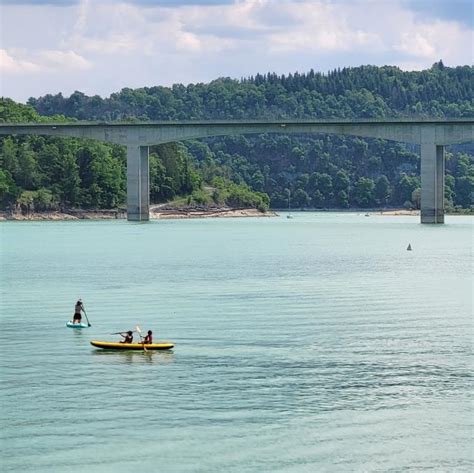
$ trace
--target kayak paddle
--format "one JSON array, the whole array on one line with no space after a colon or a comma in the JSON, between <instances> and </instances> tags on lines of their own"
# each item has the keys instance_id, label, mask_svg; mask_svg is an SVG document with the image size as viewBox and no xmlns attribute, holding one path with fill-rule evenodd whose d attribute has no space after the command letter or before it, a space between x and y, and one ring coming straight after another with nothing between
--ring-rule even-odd
<instances>
[{"instance_id":1,"label":"kayak paddle","mask_svg":"<svg viewBox=\"0 0 474 473\"><path fill-rule=\"evenodd\" d=\"M146 354L147 350L145 346L144 338L141 333L141 328L137 325L135 328L142 340L142 344L144 352L145 352Z\"/></svg>"},{"instance_id":2,"label":"kayak paddle","mask_svg":"<svg viewBox=\"0 0 474 473\"><path fill-rule=\"evenodd\" d=\"M87 314L83 305L82 308L84 312L84 314L86 318L88 325L88 327L91 327L91 325L87 316Z\"/></svg>"}]
</instances>

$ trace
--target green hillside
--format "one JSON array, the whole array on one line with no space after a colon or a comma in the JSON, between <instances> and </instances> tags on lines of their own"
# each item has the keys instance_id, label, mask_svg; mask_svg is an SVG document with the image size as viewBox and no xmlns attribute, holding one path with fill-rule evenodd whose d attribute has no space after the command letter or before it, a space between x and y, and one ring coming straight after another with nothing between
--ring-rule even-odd
<instances>
[{"instance_id":1,"label":"green hillside","mask_svg":"<svg viewBox=\"0 0 474 473\"><path fill-rule=\"evenodd\" d=\"M32 121L70 118L82 120L152 120L278 118L376 118L399 117L474 117L474 68L468 66L449 68L439 62L427 71L404 72L395 67L366 66L339 70L324 74L313 72L283 76L267 74L240 80L219 79L210 83L123 90L107 98L89 97L77 91L67 98L59 94L30 99L26 107L4 98L0 104L0 121ZM294 208L334 208L399 206L418 207L420 194L419 156L417 147L392 142L328 135L283 135L273 135L225 137L158 146L151 149L151 202L161 202L180 196L189 196L187 201L203 203L211 201L239 206L283 208L287 206L289 194ZM2 139L0 151L0 192L3 207L19 205L25 200L34 201L35 208L62 206L109 208L123 204L125 197L125 150L118 146L67 139L28 137ZM474 147L470 144L447 149L445 200L448 207L470 208L474 191ZM202 190L204 185L214 188L212 196Z\"/></svg>"}]
</instances>

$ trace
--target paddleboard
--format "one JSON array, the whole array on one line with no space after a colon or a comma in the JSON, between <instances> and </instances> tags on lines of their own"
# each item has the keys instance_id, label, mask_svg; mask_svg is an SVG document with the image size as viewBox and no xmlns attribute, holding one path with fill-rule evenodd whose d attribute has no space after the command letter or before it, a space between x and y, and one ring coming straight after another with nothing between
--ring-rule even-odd
<instances>
[{"instance_id":1,"label":"paddleboard","mask_svg":"<svg viewBox=\"0 0 474 473\"><path fill-rule=\"evenodd\" d=\"M88 324L86 323L74 323L70 321L66 323L66 326L70 328L82 329L83 328L88 328Z\"/></svg>"}]
</instances>

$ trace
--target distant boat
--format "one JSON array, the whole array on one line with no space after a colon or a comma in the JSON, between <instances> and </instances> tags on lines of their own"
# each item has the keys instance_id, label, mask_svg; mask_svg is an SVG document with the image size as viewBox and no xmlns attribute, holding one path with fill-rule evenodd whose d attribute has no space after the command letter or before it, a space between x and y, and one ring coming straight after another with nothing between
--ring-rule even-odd
<instances>
[{"instance_id":1,"label":"distant boat","mask_svg":"<svg viewBox=\"0 0 474 473\"><path fill-rule=\"evenodd\" d=\"M410 243L407 248L407 251L412 251L412 248Z\"/></svg>"},{"instance_id":2,"label":"distant boat","mask_svg":"<svg viewBox=\"0 0 474 473\"><path fill-rule=\"evenodd\" d=\"M369 217L370 215L371 214L367 213L366 212L365 217Z\"/></svg>"}]
</instances>

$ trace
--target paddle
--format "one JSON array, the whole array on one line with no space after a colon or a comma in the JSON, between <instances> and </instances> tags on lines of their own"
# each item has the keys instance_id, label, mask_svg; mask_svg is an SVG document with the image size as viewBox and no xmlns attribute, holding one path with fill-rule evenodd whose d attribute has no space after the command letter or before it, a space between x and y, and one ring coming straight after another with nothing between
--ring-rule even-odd
<instances>
[{"instance_id":1,"label":"paddle","mask_svg":"<svg viewBox=\"0 0 474 473\"><path fill-rule=\"evenodd\" d=\"M91 325L87 316L87 314L85 310L84 306L82 306L83 311L87 321L88 325L88 327L91 327Z\"/></svg>"},{"instance_id":2,"label":"paddle","mask_svg":"<svg viewBox=\"0 0 474 473\"><path fill-rule=\"evenodd\" d=\"M135 328L142 340L142 344L145 354L147 351L147 350L145 346L144 338L141 333L141 328L137 325Z\"/></svg>"}]
</instances>

